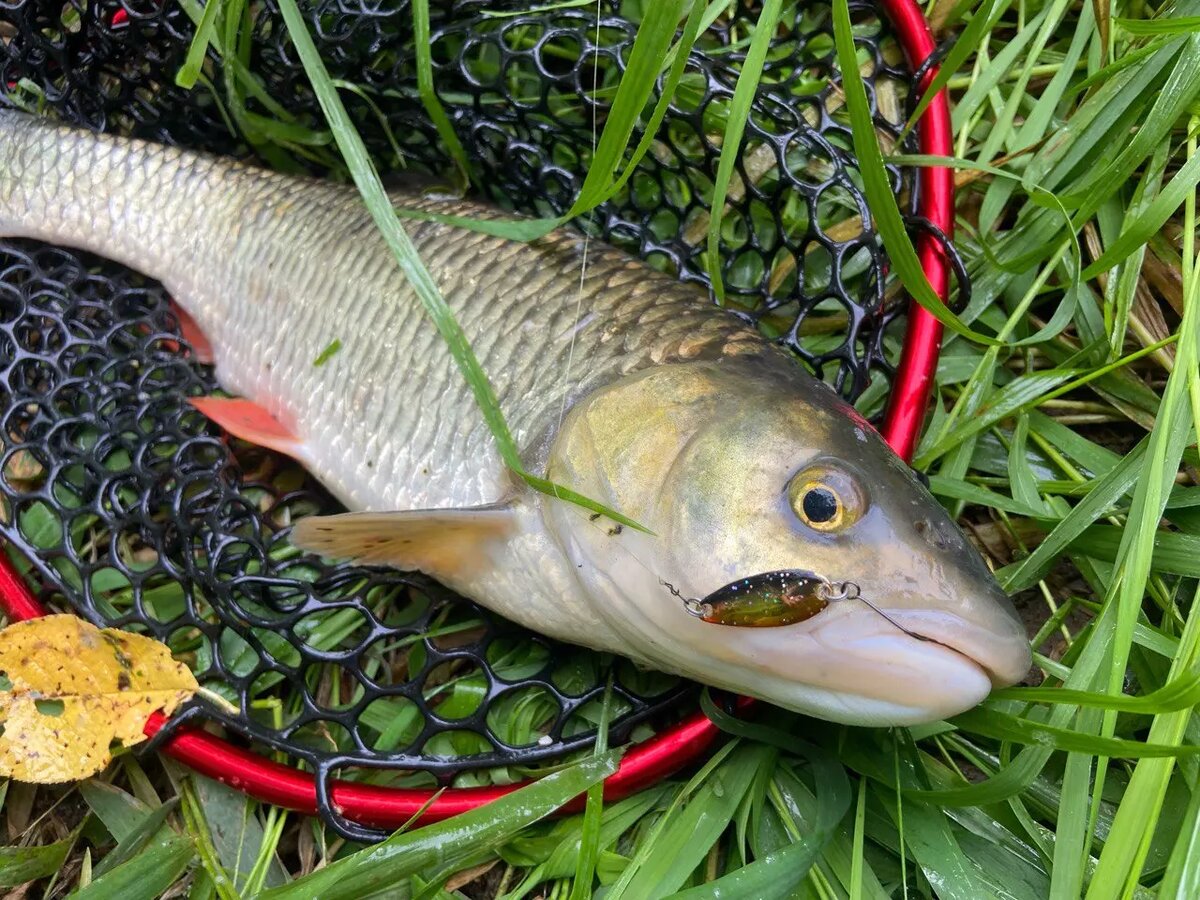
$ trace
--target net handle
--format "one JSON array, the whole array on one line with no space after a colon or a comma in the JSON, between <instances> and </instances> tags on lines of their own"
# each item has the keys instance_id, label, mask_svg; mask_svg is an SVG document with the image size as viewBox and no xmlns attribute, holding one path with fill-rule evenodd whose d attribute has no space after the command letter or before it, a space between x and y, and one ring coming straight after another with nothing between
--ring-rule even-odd
<instances>
[{"instance_id":1,"label":"net handle","mask_svg":"<svg viewBox=\"0 0 1200 900\"><path fill-rule=\"evenodd\" d=\"M262 757L197 728L183 726L163 742L161 749L186 766L265 802L310 815L318 813L316 782L311 775ZM929 403L942 334L941 324L918 304L910 304L905 339L882 429L883 437L904 460L911 459ZM611 800L627 796L668 776L705 755L720 734L717 726L699 711L682 722L627 751L618 770L605 781L605 798ZM401 826L430 801L433 791L379 787L335 778L330 788L334 802L345 817L364 825L390 829ZM879 0L914 72L935 52L935 44L924 16L914 0ZM953 231L954 183L951 170L923 166L919 171L919 213L949 237ZM523 786L517 785L447 789L427 807L422 822L442 820L477 808ZM0 608L14 621L47 614L5 553L0 553ZM948 98L943 90L925 111L916 129L921 153L951 156L952 135ZM918 255L932 287L941 299L946 299L951 265L941 244L925 233L918 238ZM148 720L144 733L153 738L167 722L158 712ZM922 94L938 70L934 65L925 70L916 90ZM562 809L569 813L582 807L582 797ZM749 709L753 701L742 700L739 709Z\"/></svg>"}]
</instances>

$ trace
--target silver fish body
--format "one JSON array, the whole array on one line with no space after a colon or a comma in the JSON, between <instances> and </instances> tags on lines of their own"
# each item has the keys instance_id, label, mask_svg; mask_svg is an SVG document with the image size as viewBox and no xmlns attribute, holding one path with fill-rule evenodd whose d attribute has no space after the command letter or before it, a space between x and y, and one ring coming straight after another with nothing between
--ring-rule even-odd
<instances>
[{"instance_id":1,"label":"silver fish body","mask_svg":"<svg viewBox=\"0 0 1200 900\"><path fill-rule=\"evenodd\" d=\"M300 543L327 553L424 569L463 593L536 630L839 721L899 724L956 713L1027 670L1030 655L1019 622L975 551L872 430L828 390L736 318L713 307L704 292L566 230L526 245L429 221L405 221L406 229L488 375L528 465L648 524L654 537L594 520L584 509L527 491L506 469L463 377L352 187L263 171L237 162L55 126L17 113L0 113L0 232L87 249L158 278L208 337L221 386L265 409L294 438L289 450L357 516L309 520L296 529ZM747 574L797 567L858 586L873 605L840 603L803 623L757 630L699 622L664 585L700 596ZM398 206L486 218L499 215L487 206L397 194ZM803 503L832 495L844 508L844 529L806 522ZM319 367L313 362L336 339L342 348Z\"/></svg>"}]
</instances>

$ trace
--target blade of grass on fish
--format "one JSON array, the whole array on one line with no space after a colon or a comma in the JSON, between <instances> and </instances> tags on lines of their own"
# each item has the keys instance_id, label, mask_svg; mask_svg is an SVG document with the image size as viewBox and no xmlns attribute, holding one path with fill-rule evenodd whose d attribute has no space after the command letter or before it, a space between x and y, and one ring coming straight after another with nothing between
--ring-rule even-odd
<instances>
[{"instance_id":1,"label":"blade of grass on fish","mask_svg":"<svg viewBox=\"0 0 1200 900\"><path fill-rule=\"evenodd\" d=\"M453 358L469 384L506 465L535 489L578 504L645 533L650 530L625 516L573 491L527 472L491 386L462 330L395 213L363 142L353 125L320 57L295 0L280 0L280 9L290 36L353 178L376 224L446 343Z\"/></svg>"},{"instance_id":2,"label":"blade of grass on fish","mask_svg":"<svg viewBox=\"0 0 1200 900\"><path fill-rule=\"evenodd\" d=\"M931 103L979 46L984 36L990 33L1001 17L1011 4L1013 0L985 0L973 11L971 20L956 38L952 47L940 64L935 75L924 92L895 142L897 146L902 146L914 127Z\"/></svg>"},{"instance_id":3,"label":"blade of grass on fish","mask_svg":"<svg viewBox=\"0 0 1200 900\"><path fill-rule=\"evenodd\" d=\"M177 86L190 90L196 83L213 37L218 14L223 4L223 0L206 0L202 16L197 26L195 35L190 45L184 62L176 75L175 82Z\"/></svg>"},{"instance_id":4,"label":"blade of grass on fish","mask_svg":"<svg viewBox=\"0 0 1200 900\"><path fill-rule=\"evenodd\" d=\"M884 163L862 80L858 76L858 66L847 0L833 0L834 35L847 111L850 119L853 143L863 184L863 190L890 261L902 284L916 302L945 326L961 336L985 345L997 345L996 339L973 331L944 305L931 286L907 232Z\"/></svg>"},{"instance_id":5,"label":"blade of grass on fish","mask_svg":"<svg viewBox=\"0 0 1200 900\"><path fill-rule=\"evenodd\" d=\"M259 895L260 900L302 900L318 896L328 900L354 900L399 884L414 874L444 871L459 861L506 842L525 827L544 818L569 801L616 771L619 752L613 751L603 756L591 757L566 769L547 776L500 799L443 822L395 835L381 843L332 862L324 868L284 886L265 891Z\"/></svg>"},{"instance_id":6,"label":"blade of grass on fish","mask_svg":"<svg viewBox=\"0 0 1200 900\"><path fill-rule=\"evenodd\" d=\"M472 182L471 172L464 148L452 126L433 85L431 30L428 0L412 0L411 13L414 29L414 46L418 86L418 93L425 111L435 126L464 184Z\"/></svg>"},{"instance_id":7,"label":"blade of grass on fish","mask_svg":"<svg viewBox=\"0 0 1200 900\"><path fill-rule=\"evenodd\" d=\"M723 305L725 296L719 249L721 224L729 185L739 153L746 124L762 73L766 55L777 26L783 0L765 0L754 28L752 39L737 79L722 140L717 172L714 180L706 242L706 266L717 301ZM857 64L851 71L857 73Z\"/></svg>"}]
</instances>

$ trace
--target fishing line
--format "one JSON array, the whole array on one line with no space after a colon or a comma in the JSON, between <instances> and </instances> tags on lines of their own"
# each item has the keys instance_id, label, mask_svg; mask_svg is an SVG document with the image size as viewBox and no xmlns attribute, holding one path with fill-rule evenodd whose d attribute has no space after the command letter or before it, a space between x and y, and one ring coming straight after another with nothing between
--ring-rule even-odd
<instances>
[{"instance_id":1,"label":"fishing line","mask_svg":"<svg viewBox=\"0 0 1200 900\"><path fill-rule=\"evenodd\" d=\"M588 228L584 232L580 274L567 358L563 378L564 382L560 404L556 433L561 432L567 399L570 392L571 372L577 337L590 244L590 230L594 223L594 209L588 212ZM593 80L592 115L591 120L591 159L595 159L597 143L597 107L595 95L598 88L599 45L600 41L601 0L596 0L596 12L592 76Z\"/></svg>"}]
</instances>

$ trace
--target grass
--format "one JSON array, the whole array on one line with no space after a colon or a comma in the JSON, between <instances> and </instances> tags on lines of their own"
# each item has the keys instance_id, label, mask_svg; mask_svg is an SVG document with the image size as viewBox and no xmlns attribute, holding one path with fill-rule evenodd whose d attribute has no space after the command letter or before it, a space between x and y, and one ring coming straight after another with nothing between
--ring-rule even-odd
<instances>
[{"instance_id":1,"label":"grass","mask_svg":"<svg viewBox=\"0 0 1200 900\"><path fill-rule=\"evenodd\" d=\"M1039 898L1187 897L1200 895L1200 724L1192 714L1200 693L1200 514L1196 425L1200 420L1200 276L1196 262L1196 187L1200 180L1200 3L1021 2L931 2L940 37L960 34L944 77L954 101L954 166L959 183L957 241L973 276L973 292L946 342L936 382L937 399L916 459L938 494L992 559L1031 624L1042 686L1008 689L952 722L911 729L851 730L768 709L748 723L708 709L732 738L701 768L629 798L554 821L540 817L612 767L606 753L587 754L524 798L432 827L407 829L374 853L344 844L319 824L256 803L162 761L123 756L100 779L61 788L0 787L10 847L0 850L0 884L36 881L35 893L110 896L353 896L586 897L602 885L606 900L657 896ZM577 216L615 189L633 126L650 93L632 82L618 87L611 119L627 124L598 136L605 164L593 166ZM907 288L922 291L884 198L856 90L845 98L879 225ZM296 121L259 122L236 104L255 90L247 72L229 114L273 154L330 160L330 143L311 140ZM671 70L674 20L644 58L648 77ZM210 19L206 36L218 50L237 45L237 30ZM852 60L844 2L838 1L839 59ZM736 137L738 111L733 107L713 130ZM795 15L794 5L767 1L763 15ZM721 234L720 207L702 233ZM743 47L757 60L753 31Z\"/></svg>"}]
</instances>

